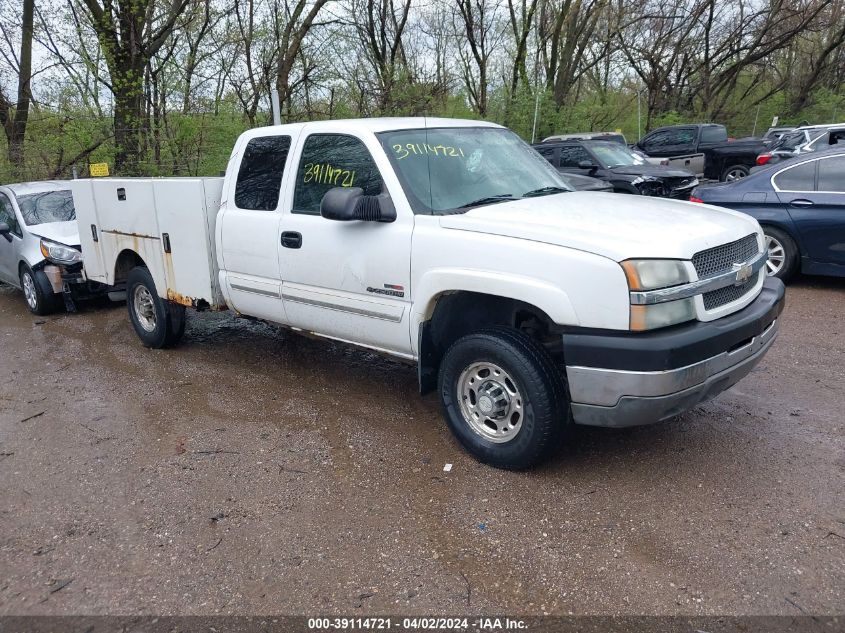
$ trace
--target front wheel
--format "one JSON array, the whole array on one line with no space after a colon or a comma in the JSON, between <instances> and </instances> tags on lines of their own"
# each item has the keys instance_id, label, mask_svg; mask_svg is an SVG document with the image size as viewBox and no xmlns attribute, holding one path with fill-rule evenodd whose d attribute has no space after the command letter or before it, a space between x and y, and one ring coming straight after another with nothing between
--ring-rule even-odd
<instances>
[{"instance_id":1,"label":"front wheel","mask_svg":"<svg viewBox=\"0 0 845 633\"><path fill-rule=\"evenodd\" d=\"M46 274L42 270L35 271L26 264L22 264L19 273L21 287L28 308L35 315L43 316L55 312L58 308L58 302Z\"/></svg>"},{"instance_id":2,"label":"front wheel","mask_svg":"<svg viewBox=\"0 0 845 633\"><path fill-rule=\"evenodd\" d=\"M171 347L177 344L183 336L185 328L185 307L162 300L157 293L154 282L147 268L143 267L136 267L128 274L126 296L130 319L138 336L146 347L158 349Z\"/></svg>"},{"instance_id":3,"label":"front wheel","mask_svg":"<svg viewBox=\"0 0 845 633\"><path fill-rule=\"evenodd\" d=\"M571 425L569 405L562 379L550 356L538 342L521 332L510 328L492 328L462 337L452 345L444 357L439 372L439 390L445 417L450 429L466 450L479 460L495 467L509 469L526 469L548 458L558 446L563 435Z\"/></svg>"}]
</instances>

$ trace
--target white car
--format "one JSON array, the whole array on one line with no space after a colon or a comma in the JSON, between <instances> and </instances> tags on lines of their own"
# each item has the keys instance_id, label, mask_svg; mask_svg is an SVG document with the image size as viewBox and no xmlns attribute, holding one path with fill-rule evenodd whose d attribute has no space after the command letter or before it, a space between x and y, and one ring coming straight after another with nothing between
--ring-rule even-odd
<instances>
[{"instance_id":1,"label":"white car","mask_svg":"<svg viewBox=\"0 0 845 633\"><path fill-rule=\"evenodd\" d=\"M68 181L46 181L0 186L0 280L22 290L28 307L34 314L43 315L68 305L72 306L73 287L84 283L79 235L70 187Z\"/></svg>"},{"instance_id":2,"label":"white car","mask_svg":"<svg viewBox=\"0 0 845 633\"><path fill-rule=\"evenodd\" d=\"M775 340L785 292L781 280L766 278L764 238L757 220L739 212L676 200L571 191L551 165L510 130L487 122L428 118L399 118L309 122L249 130L236 141L224 178L102 179L72 182L81 231L86 273L105 284L125 283L129 318L146 347L172 347L185 332L185 307L223 309L386 353L417 364L420 391L438 390L447 424L468 451L484 462L503 468L526 468L551 454L573 424L625 427L669 419L728 388L752 370ZM397 433L408 422L397 410ZM338 384L334 396L343 400L346 386Z\"/></svg>"}]
</instances>

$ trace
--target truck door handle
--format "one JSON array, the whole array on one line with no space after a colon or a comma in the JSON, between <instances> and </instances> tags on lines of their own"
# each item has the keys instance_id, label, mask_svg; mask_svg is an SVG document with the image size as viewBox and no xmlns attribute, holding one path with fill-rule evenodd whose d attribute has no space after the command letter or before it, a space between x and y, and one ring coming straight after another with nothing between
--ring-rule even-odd
<instances>
[{"instance_id":1,"label":"truck door handle","mask_svg":"<svg viewBox=\"0 0 845 633\"><path fill-rule=\"evenodd\" d=\"M790 206L797 207L810 207L815 205L812 201L805 199L796 199L789 202Z\"/></svg>"},{"instance_id":2,"label":"truck door handle","mask_svg":"<svg viewBox=\"0 0 845 633\"><path fill-rule=\"evenodd\" d=\"M281 245L286 248L299 249L302 245L302 236L300 232L286 231L281 233Z\"/></svg>"}]
</instances>

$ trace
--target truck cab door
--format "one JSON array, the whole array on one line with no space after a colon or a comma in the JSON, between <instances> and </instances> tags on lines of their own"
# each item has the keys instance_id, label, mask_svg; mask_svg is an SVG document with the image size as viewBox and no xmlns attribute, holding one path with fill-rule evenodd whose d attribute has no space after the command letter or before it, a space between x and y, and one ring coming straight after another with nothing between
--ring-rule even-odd
<instances>
[{"instance_id":1,"label":"truck cab door","mask_svg":"<svg viewBox=\"0 0 845 633\"><path fill-rule=\"evenodd\" d=\"M650 158L657 159L650 162L688 170L699 176L703 176L704 162L704 156L698 152L696 143L697 139L697 127L673 127L655 131L646 136L638 143L638 147Z\"/></svg>"},{"instance_id":2,"label":"truck cab door","mask_svg":"<svg viewBox=\"0 0 845 633\"><path fill-rule=\"evenodd\" d=\"M361 187L365 195L390 194L395 203L405 199L385 154L375 137L360 137L348 134L315 132L302 139L289 196L288 211L282 215L278 246L284 304L290 325L321 335L353 342L399 354L411 354L410 327L410 256L414 217L407 205L397 204L397 218L391 222L331 220L320 216L320 203L326 192L335 187Z\"/></svg>"},{"instance_id":3,"label":"truck cab door","mask_svg":"<svg viewBox=\"0 0 845 633\"><path fill-rule=\"evenodd\" d=\"M287 323L282 300L278 248L279 225L281 217L279 202L283 178L287 165L289 152L294 139L290 134L253 136L241 141L243 146L235 149L227 173L237 175L232 182L227 181L217 221L217 247L221 289L230 307L244 314L281 323Z\"/></svg>"}]
</instances>

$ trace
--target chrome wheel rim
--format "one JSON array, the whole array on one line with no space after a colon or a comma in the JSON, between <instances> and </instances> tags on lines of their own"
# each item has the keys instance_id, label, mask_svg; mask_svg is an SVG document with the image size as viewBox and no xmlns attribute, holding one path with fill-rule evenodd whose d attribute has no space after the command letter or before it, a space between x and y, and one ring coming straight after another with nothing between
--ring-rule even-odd
<instances>
[{"instance_id":1,"label":"chrome wheel rim","mask_svg":"<svg viewBox=\"0 0 845 633\"><path fill-rule=\"evenodd\" d=\"M494 443L504 443L513 440L520 431L524 415L523 410L523 399L517 384L510 375L497 365L486 362L478 362L472 364L461 373L457 382L461 413L468 426L478 435Z\"/></svg>"},{"instance_id":2,"label":"chrome wheel rim","mask_svg":"<svg viewBox=\"0 0 845 633\"><path fill-rule=\"evenodd\" d=\"M738 180L743 178L747 175L744 170L737 169L733 169L728 172L725 178L726 182L730 182Z\"/></svg>"},{"instance_id":3,"label":"chrome wheel rim","mask_svg":"<svg viewBox=\"0 0 845 633\"><path fill-rule=\"evenodd\" d=\"M768 258L766 264L768 276L773 276L779 273L784 267L786 259L786 255L784 247L782 243L774 237L766 235Z\"/></svg>"},{"instance_id":4,"label":"chrome wheel rim","mask_svg":"<svg viewBox=\"0 0 845 633\"><path fill-rule=\"evenodd\" d=\"M152 295L146 287L142 285L137 285L133 292L133 309L137 319L142 328L148 332L153 332L156 328L156 314L154 302Z\"/></svg>"},{"instance_id":5,"label":"chrome wheel rim","mask_svg":"<svg viewBox=\"0 0 845 633\"><path fill-rule=\"evenodd\" d=\"M35 310L38 302L36 288L31 274L27 271L25 271L22 276L22 287L27 304L31 310Z\"/></svg>"}]
</instances>

